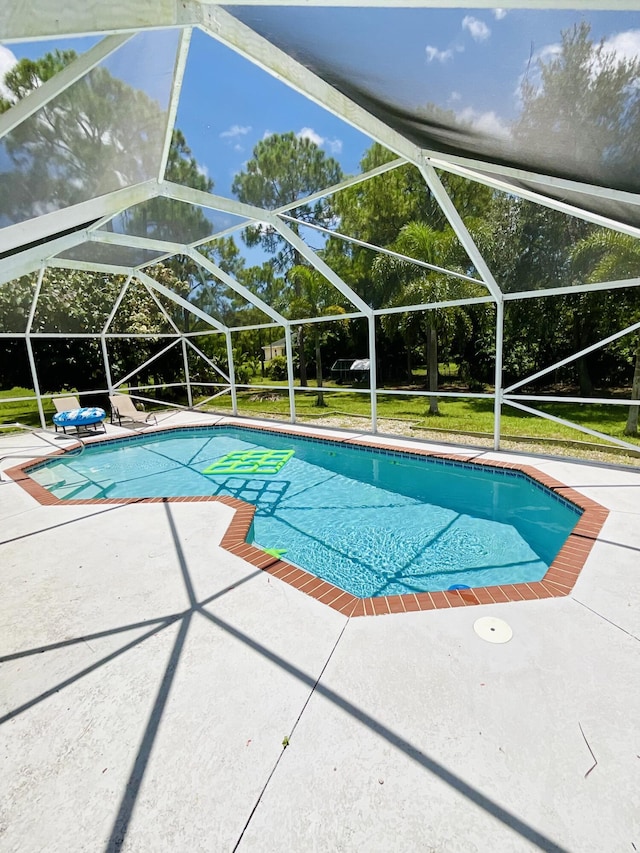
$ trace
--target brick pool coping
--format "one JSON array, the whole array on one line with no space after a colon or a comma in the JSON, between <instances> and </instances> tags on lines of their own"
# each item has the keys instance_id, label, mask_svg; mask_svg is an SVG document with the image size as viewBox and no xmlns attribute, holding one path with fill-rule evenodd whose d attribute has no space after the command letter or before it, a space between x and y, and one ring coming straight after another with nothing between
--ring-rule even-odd
<instances>
[{"instance_id":1,"label":"brick pool coping","mask_svg":"<svg viewBox=\"0 0 640 853\"><path fill-rule=\"evenodd\" d=\"M316 433L243 423L240 428L361 447L470 465L520 472L554 494L575 505L583 511L575 527L541 581L469 589L414 593L364 598L357 597L284 560L273 556L246 541L256 509L254 505L230 496L197 496L158 498L74 499L63 500L54 496L29 476L28 472L52 458L67 453L69 449L23 463L6 470L6 474L42 505L120 505L144 503L183 502L220 502L236 511L220 543L221 547L251 564L347 616L368 616L527 600L533 600L565 596L570 593L609 513L608 509L532 466L499 461L478 459L469 460L467 456L433 451L417 447L409 449L360 437L320 436ZM182 425L146 430L145 435L160 432L223 428L231 423L203 426ZM90 443L127 442L137 435L102 438Z\"/></svg>"}]
</instances>

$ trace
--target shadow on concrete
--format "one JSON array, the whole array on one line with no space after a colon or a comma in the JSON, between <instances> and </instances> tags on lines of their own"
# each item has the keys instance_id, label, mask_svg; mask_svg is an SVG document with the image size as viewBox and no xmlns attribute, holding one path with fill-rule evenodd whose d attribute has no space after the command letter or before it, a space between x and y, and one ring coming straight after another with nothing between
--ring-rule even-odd
<instances>
[{"instance_id":1,"label":"shadow on concrete","mask_svg":"<svg viewBox=\"0 0 640 853\"><path fill-rule=\"evenodd\" d=\"M9 655L3 660L12 660L90 639L152 624L151 629L120 648L0 718L0 724L4 723L137 646L171 625L179 622L180 626L167 664L163 673L155 700L105 848L105 853L118 853L124 844L145 774L171 690L179 660L187 639L190 624L194 614L199 614L212 624L307 686L310 692L304 704L303 712L315 691L405 755L538 849L551 853L568 853L565 849L468 783L394 731L321 682L322 672L317 679L227 622L207 611L205 607L241 584L260 574L260 570L254 571L234 584L198 602L169 502L165 501L164 506L190 605L185 611L118 628ZM274 771L274 767L257 801L251 811L234 849L238 846Z\"/></svg>"}]
</instances>

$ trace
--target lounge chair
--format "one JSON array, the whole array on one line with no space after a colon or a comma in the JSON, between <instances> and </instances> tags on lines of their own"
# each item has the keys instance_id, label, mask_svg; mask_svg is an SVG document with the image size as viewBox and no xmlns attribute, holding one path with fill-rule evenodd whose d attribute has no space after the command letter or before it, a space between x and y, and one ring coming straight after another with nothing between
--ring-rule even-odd
<instances>
[{"instance_id":1,"label":"lounge chair","mask_svg":"<svg viewBox=\"0 0 640 853\"><path fill-rule=\"evenodd\" d=\"M157 423L156 416L152 413L137 410L131 397L127 395L117 394L109 397L111 408L111 423L116 418L120 427L123 421L129 421L146 424Z\"/></svg>"},{"instance_id":2,"label":"lounge chair","mask_svg":"<svg viewBox=\"0 0 640 853\"><path fill-rule=\"evenodd\" d=\"M98 424L103 424L103 432L107 432L103 423L106 418L106 412L100 407L81 407L77 397L69 396L65 397L53 398L53 402L57 411L53 418L54 425L57 433L59 426L66 435L66 427L74 427L79 435L81 427L85 429L92 425L96 432Z\"/></svg>"}]
</instances>

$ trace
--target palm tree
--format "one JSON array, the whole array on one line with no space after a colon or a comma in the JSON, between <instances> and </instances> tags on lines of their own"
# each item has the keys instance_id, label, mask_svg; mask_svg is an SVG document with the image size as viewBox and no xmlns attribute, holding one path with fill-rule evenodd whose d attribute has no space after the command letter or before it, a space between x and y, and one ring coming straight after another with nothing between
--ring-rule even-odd
<instances>
[{"instance_id":1,"label":"palm tree","mask_svg":"<svg viewBox=\"0 0 640 853\"><path fill-rule=\"evenodd\" d=\"M469 314L463 307L453 306L448 308L383 315L382 324L388 335L400 331L409 345L424 345L427 367L427 388L434 395L429 397L429 415L439 415L437 393L438 387L438 343L451 342L456 336L468 338L473 328ZM372 265L375 272L393 286L394 296L388 300L386 307L400 307L404 305L424 304L477 295L479 291L473 285L411 263L400 258L380 255ZM414 221L405 225L389 248L404 255L458 272L465 272L469 261L452 229L436 230L424 222Z\"/></svg>"},{"instance_id":2,"label":"palm tree","mask_svg":"<svg viewBox=\"0 0 640 853\"><path fill-rule=\"evenodd\" d=\"M297 265L288 270L287 279L293 285L294 294L289 304L289 311L292 319L301 319L325 316L332 316L346 313L344 307L332 303L331 301L336 295L335 290L317 270L303 265ZM322 389L323 385L322 355L321 348L328 334L333 331L334 323L330 322L303 324L300 328L302 334L311 334L314 342L317 388ZM326 407L323 392L318 390L315 406Z\"/></svg>"},{"instance_id":3,"label":"palm tree","mask_svg":"<svg viewBox=\"0 0 640 853\"><path fill-rule=\"evenodd\" d=\"M640 276L640 241L636 238L617 232L600 230L577 243L571 255L573 271L582 277L583 281L592 283L625 279ZM636 337L634 373L632 383L631 400L640 400L640 332ZM636 288L626 290L627 304L626 309L631 314L626 316L626 321L640 319L640 310L636 296ZM625 435L638 436L638 426L639 406L630 406L624 431Z\"/></svg>"}]
</instances>

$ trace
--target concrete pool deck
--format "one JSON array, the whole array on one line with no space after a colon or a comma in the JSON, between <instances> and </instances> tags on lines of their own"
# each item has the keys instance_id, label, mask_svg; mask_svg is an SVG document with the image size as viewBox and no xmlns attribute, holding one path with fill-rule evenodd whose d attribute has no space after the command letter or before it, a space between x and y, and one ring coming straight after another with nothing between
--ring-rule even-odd
<instances>
[{"instance_id":1,"label":"concrete pool deck","mask_svg":"<svg viewBox=\"0 0 640 853\"><path fill-rule=\"evenodd\" d=\"M2 756L0 849L10 851L335 851L634 851L640 840L640 471L507 453L481 455L530 464L611 510L571 594L562 598L350 619L219 547L234 510L214 503L41 506L14 482L0 482L0 571L2 578L0 701ZM506 620L514 638L504 645L489 644L474 634L473 623L486 614ZM42 442L14 434L0 438L0 457L13 451L43 455ZM220 420L186 412L163 419L163 425ZM381 441L415 449L414 440ZM460 455L478 456L478 449L455 448ZM107 426L110 435L130 431Z\"/></svg>"}]
</instances>

